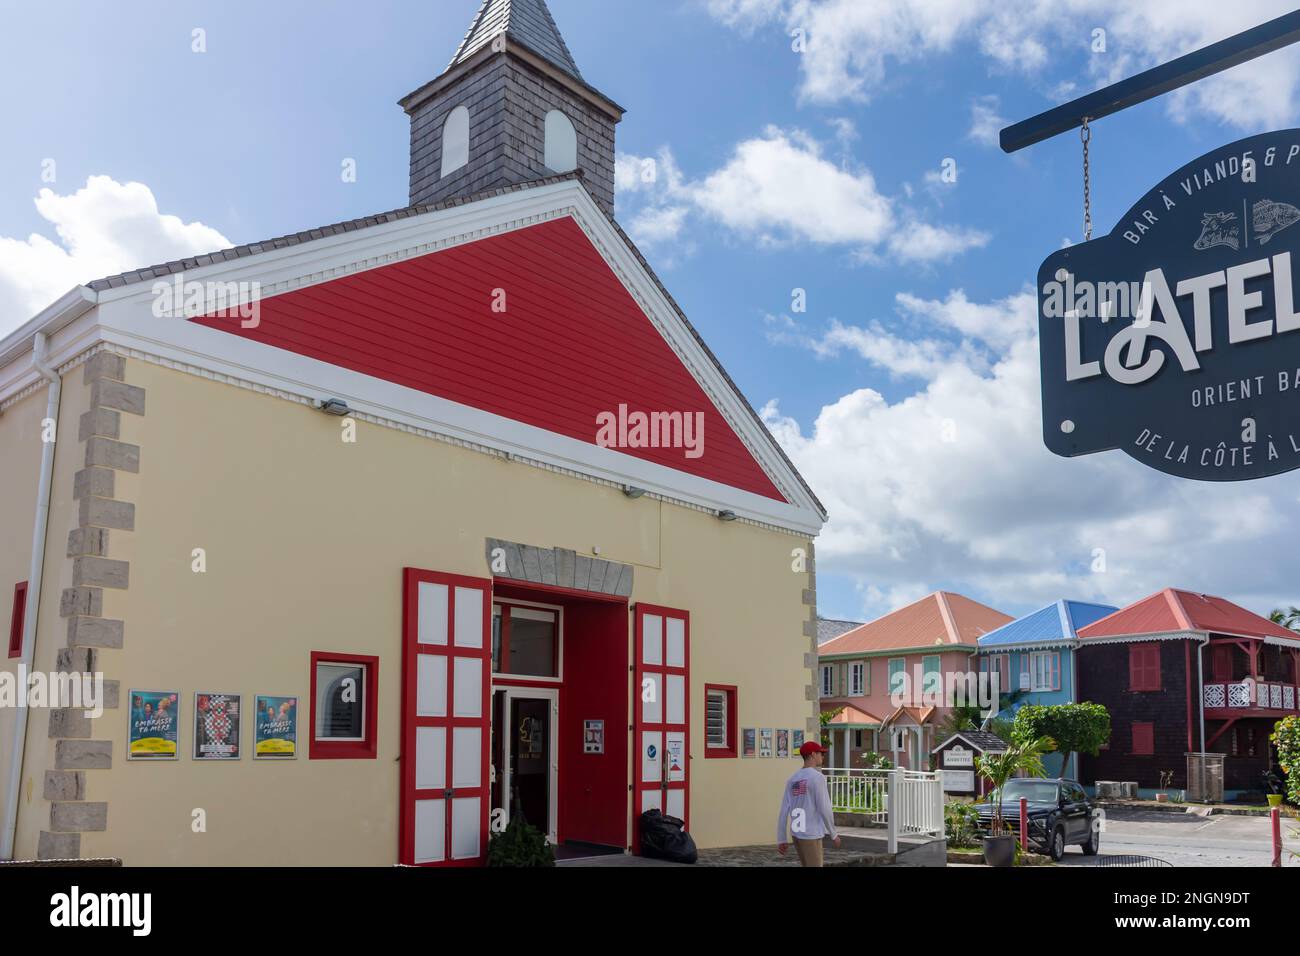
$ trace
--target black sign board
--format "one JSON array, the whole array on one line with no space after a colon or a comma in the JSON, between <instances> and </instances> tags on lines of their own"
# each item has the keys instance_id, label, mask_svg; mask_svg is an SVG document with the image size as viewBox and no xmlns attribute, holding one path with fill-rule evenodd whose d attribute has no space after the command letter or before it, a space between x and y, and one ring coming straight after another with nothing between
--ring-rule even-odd
<instances>
[{"instance_id":1,"label":"black sign board","mask_svg":"<svg viewBox=\"0 0 1300 956\"><path fill-rule=\"evenodd\" d=\"M1041 266L1038 277L1044 441L1052 452L1069 457L1118 448L1141 462L1169 474L1201 480L1241 480L1269 476L1300 467L1300 297L1295 284L1300 248L1300 129L1249 137L1191 162L1167 178L1128 211L1109 235L1055 252Z\"/></svg>"}]
</instances>

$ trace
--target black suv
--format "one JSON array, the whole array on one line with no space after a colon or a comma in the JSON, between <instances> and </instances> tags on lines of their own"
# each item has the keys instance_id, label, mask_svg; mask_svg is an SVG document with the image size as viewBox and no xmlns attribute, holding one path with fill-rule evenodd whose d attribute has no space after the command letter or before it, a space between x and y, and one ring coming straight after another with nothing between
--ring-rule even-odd
<instances>
[{"instance_id":1,"label":"black suv","mask_svg":"<svg viewBox=\"0 0 1300 956\"><path fill-rule=\"evenodd\" d=\"M1019 834L1020 798L1027 800L1029 841L1033 849L1049 854L1057 862L1063 857L1067 845L1080 845L1086 855L1096 855L1099 849L1101 812L1094 806L1078 783L1068 779L1016 778L1007 782L1001 793L1003 822L1011 834ZM991 830L997 794L993 794L977 806L981 830Z\"/></svg>"}]
</instances>

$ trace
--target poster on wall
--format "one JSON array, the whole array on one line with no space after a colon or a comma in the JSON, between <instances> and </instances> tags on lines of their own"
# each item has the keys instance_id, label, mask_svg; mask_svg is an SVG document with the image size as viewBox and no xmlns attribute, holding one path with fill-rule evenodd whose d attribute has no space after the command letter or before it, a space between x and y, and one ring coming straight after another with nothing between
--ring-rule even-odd
<instances>
[{"instance_id":1,"label":"poster on wall","mask_svg":"<svg viewBox=\"0 0 1300 956\"><path fill-rule=\"evenodd\" d=\"M255 699L255 734L253 759L296 759L297 697L257 695Z\"/></svg>"},{"instance_id":2,"label":"poster on wall","mask_svg":"<svg viewBox=\"0 0 1300 956\"><path fill-rule=\"evenodd\" d=\"M773 730L770 728L762 728L759 733L759 756L769 758L773 756Z\"/></svg>"},{"instance_id":3,"label":"poster on wall","mask_svg":"<svg viewBox=\"0 0 1300 956\"><path fill-rule=\"evenodd\" d=\"M178 760L179 693L170 691L149 691L132 689L129 693L130 702L127 759L156 760L163 759Z\"/></svg>"},{"instance_id":4,"label":"poster on wall","mask_svg":"<svg viewBox=\"0 0 1300 956\"><path fill-rule=\"evenodd\" d=\"M785 758L789 756L789 734L787 729L776 729L776 754L778 758Z\"/></svg>"},{"instance_id":5,"label":"poster on wall","mask_svg":"<svg viewBox=\"0 0 1300 956\"><path fill-rule=\"evenodd\" d=\"M598 720L584 720L584 754L604 754L604 719Z\"/></svg>"},{"instance_id":6,"label":"poster on wall","mask_svg":"<svg viewBox=\"0 0 1300 956\"><path fill-rule=\"evenodd\" d=\"M793 754L797 756L799 750L802 746L804 742L804 730L796 729L791 731L791 747Z\"/></svg>"},{"instance_id":7,"label":"poster on wall","mask_svg":"<svg viewBox=\"0 0 1300 956\"><path fill-rule=\"evenodd\" d=\"M193 758L197 760L240 760L241 696L236 694L195 693L195 701Z\"/></svg>"},{"instance_id":8,"label":"poster on wall","mask_svg":"<svg viewBox=\"0 0 1300 956\"><path fill-rule=\"evenodd\" d=\"M670 782L679 782L685 780L685 770L684 735L674 732L669 732L666 737L666 754L665 752L667 775L666 779Z\"/></svg>"},{"instance_id":9,"label":"poster on wall","mask_svg":"<svg viewBox=\"0 0 1300 956\"><path fill-rule=\"evenodd\" d=\"M756 728L744 728L742 732L742 757L755 757L757 751Z\"/></svg>"}]
</instances>

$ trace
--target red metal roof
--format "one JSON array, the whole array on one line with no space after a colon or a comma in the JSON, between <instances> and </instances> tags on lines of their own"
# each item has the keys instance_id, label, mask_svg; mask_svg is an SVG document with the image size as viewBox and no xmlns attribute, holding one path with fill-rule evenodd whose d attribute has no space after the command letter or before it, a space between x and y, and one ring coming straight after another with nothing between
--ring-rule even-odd
<instances>
[{"instance_id":1,"label":"red metal roof","mask_svg":"<svg viewBox=\"0 0 1300 956\"><path fill-rule=\"evenodd\" d=\"M980 636L1013 620L1010 616L959 594L940 591L845 633L818 647L819 655L827 655L907 648L925 649L935 646L975 646Z\"/></svg>"},{"instance_id":2,"label":"red metal roof","mask_svg":"<svg viewBox=\"0 0 1300 956\"><path fill-rule=\"evenodd\" d=\"M786 500L576 222L566 217L263 299L256 328L242 328L239 322L211 316L191 321L359 372L596 445L599 414L672 412L703 415L703 455L693 459L680 447L621 447L618 451L779 501ZM506 295L504 312L492 311L502 289Z\"/></svg>"},{"instance_id":3,"label":"red metal roof","mask_svg":"<svg viewBox=\"0 0 1300 956\"><path fill-rule=\"evenodd\" d=\"M857 706L840 701L832 700L821 701L820 709L824 712L830 711L834 714L828 721L832 724L865 725L876 726L881 723L881 718Z\"/></svg>"},{"instance_id":4,"label":"red metal roof","mask_svg":"<svg viewBox=\"0 0 1300 956\"><path fill-rule=\"evenodd\" d=\"M1077 632L1080 639L1113 637L1183 631L1231 634L1250 637L1278 637L1298 639L1299 635L1224 598L1185 590L1167 588L1127 606Z\"/></svg>"}]
</instances>

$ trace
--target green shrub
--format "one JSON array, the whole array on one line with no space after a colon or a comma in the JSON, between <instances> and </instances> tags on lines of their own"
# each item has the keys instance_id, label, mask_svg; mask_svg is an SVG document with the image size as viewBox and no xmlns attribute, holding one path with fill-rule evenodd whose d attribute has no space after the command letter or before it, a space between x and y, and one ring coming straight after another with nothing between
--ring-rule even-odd
<instances>
[{"instance_id":1,"label":"green shrub","mask_svg":"<svg viewBox=\"0 0 1300 956\"><path fill-rule=\"evenodd\" d=\"M1289 802L1300 806L1300 717L1290 716L1278 721L1270 737L1278 752L1278 761L1283 771L1287 776L1287 791Z\"/></svg>"},{"instance_id":2,"label":"green shrub","mask_svg":"<svg viewBox=\"0 0 1300 956\"><path fill-rule=\"evenodd\" d=\"M945 834L949 848L974 847L979 845L978 810L974 804L958 802L945 803L944 813L945 823Z\"/></svg>"},{"instance_id":3,"label":"green shrub","mask_svg":"<svg viewBox=\"0 0 1300 956\"><path fill-rule=\"evenodd\" d=\"M521 817L515 816L502 833L493 833L490 838L488 852L488 867L543 867L555 865L554 851L541 831L523 821Z\"/></svg>"}]
</instances>

